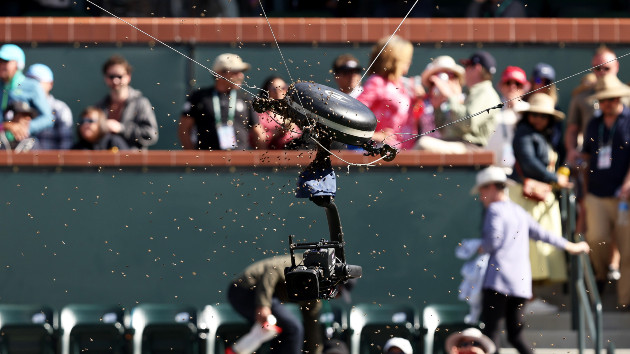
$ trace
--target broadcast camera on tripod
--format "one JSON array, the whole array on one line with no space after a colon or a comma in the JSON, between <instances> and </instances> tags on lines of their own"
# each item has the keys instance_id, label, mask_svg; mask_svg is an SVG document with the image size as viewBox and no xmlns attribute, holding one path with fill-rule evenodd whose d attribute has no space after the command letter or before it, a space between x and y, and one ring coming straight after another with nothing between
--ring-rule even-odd
<instances>
[{"instance_id":1,"label":"broadcast camera on tripod","mask_svg":"<svg viewBox=\"0 0 630 354\"><path fill-rule=\"evenodd\" d=\"M360 278L362 274L361 266L346 264L343 235L338 209L334 202L336 191L336 177L330 161L331 149L333 141L351 145L361 146L369 156L381 155L385 161L393 161L397 151L388 145L378 146L371 138L376 128L377 120L373 113L361 102L342 92L321 84L306 82L298 82L290 86L287 96L281 100L258 98L253 104L255 110L260 113L270 110L288 119L302 129L305 139L312 138L318 142L316 157L299 175L296 198L308 198L319 206L325 208L329 228L330 240L322 239L318 242L294 243L294 235L289 236L292 264L284 270L289 298L296 301L334 298L338 292L338 286L353 278ZM295 250L304 250L302 263L296 264Z\"/></svg>"}]
</instances>

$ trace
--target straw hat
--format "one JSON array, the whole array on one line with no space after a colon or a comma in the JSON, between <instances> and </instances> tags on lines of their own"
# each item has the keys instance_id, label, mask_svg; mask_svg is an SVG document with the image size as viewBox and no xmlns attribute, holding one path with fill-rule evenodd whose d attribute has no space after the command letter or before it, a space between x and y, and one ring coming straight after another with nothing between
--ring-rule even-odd
<instances>
[{"instance_id":1,"label":"straw hat","mask_svg":"<svg viewBox=\"0 0 630 354\"><path fill-rule=\"evenodd\" d=\"M477 173L475 186L471 189L471 194L474 195L479 193L479 188L485 185L493 183L504 183L508 185L515 183L512 180L508 179L504 170L502 167L495 166L491 166L484 169Z\"/></svg>"},{"instance_id":2,"label":"straw hat","mask_svg":"<svg viewBox=\"0 0 630 354\"><path fill-rule=\"evenodd\" d=\"M598 100L630 96L630 87L624 84L618 79L616 75L604 75L603 77L599 78L595 86L595 94L589 97L589 99L594 100Z\"/></svg>"},{"instance_id":3,"label":"straw hat","mask_svg":"<svg viewBox=\"0 0 630 354\"><path fill-rule=\"evenodd\" d=\"M528 99L529 108L521 111L521 113L530 112L537 113L546 114L554 116L556 120L561 120L565 118L565 114L555 109L555 104L554 99L550 96L544 93L535 93Z\"/></svg>"},{"instance_id":4,"label":"straw hat","mask_svg":"<svg viewBox=\"0 0 630 354\"><path fill-rule=\"evenodd\" d=\"M446 340L445 344L446 352L450 352L450 349L457 344L460 340L465 339L473 340L477 342L483 346L486 353L494 353L496 349L495 345L491 339L483 334L479 329L473 327L464 330L460 332L451 334Z\"/></svg>"},{"instance_id":5,"label":"straw hat","mask_svg":"<svg viewBox=\"0 0 630 354\"><path fill-rule=\"evenodd\" d=\"M459 80L462 85L464 84L464 80L465 70L462 66L458 65L452 57L448 56L437 56L432 62L428 64L424 71L422 72L421 77L423 86L427 87L431 87L429 80L430 77L439 71L450 71L456 74Z\"/></svg>"}]
</instances>

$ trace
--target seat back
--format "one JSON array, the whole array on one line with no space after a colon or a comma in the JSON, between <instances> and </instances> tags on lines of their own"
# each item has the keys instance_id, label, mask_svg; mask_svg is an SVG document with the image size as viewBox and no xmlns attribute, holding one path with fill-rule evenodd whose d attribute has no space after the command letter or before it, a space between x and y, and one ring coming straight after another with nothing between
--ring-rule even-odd
<instances>
[{"instance_id":1,"label":"seat back","mask_svg":"<svg viewBox=\"0 0 630 354\"><path fill-rule=\"evenodd\" d=\"M409 340L414 348L417 348L418 338L419 321L417 312L411 305L387 304L358 304L351 309L349 324L351 334L350 345L352 354L382 353L383 346L387 340L393 337L401 337Z\"/></svg>"},{"instance_id":2,"label":"seat back","mask_svg":"<svg viewBox=\"0 0 630 354\"><path fill-rule=\"evenodd\" d=\"M444 344L446 337L452 333L474 326L473 324L467 324L464 320L469 310L468 306L464 304L432 304L427 306L423 309L422 320L423 331L425 332L424 339L424 354L445 354Z\"/></svg>"},{"instance_id":3,"label":"seat back","mask_svg":"<svg viewBox=\"0 0 630 354\"><path fill-rule=\"evenodd\" d=\"M56 347L53 324L54 318L54 314L53 310L45 306L33 305L22 305L0 304L0 353L5 354L9 353L26 354L52 354L56 352Z\"/></svg>"},{"instance_id":4,"label":"seat back","mask_svg":"<svg viewBox=\"0 0 630 354\"><path fill-rule=\"evenodd\" d=\"M199 328L208 332L203 334L206 340L205 345L205 354L224 353L226 348L230 346L241 336L247 333L250 329L251 325L227 303L208 305L203 308L199 318Z\"/></svg>"},{"instance_id":5,"label":"seat back","mask_svg":"<svg viewBox=\"0 0 630 354\"><path fill-rule=\"evenodd\" d=\"M155 354L166 353L197 354L199 346L199 340L197 324L197 310L192 306L173 304L141 304L131 309L130 321L129 325L133 332L133 354L140 354L150 353Z\"/></svg>"},{"instance_id":6,"label":"seat back","mask_svg":"<svg viewBox=\"0 0 630 354\"><path fill-rule=\"evenodd\" d=\"M125 352L127 348L125 337L125 312L122 308L118 306L83 304L73 304L63 307L60 313L59 329L61 333L60 344L62 354L79 354L84 352L97 353L109 353L116 354Z\"/></svg>"}]
</instances>

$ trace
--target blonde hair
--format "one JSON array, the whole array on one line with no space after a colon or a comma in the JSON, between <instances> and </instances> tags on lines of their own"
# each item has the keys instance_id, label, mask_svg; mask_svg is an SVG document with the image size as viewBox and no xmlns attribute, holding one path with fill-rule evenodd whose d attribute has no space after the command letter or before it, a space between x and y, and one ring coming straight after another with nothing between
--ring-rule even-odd
<instances>
[{"instance_id":1,"label":"blonde hair","mask_svg":"<svg viewBox=\"0 0 630 354\"><path fill-rule=\"evenodd\" d=\"M396 80L404 75L405 63L410 63L413 55L413 46L411 42L396 35L391 38L388 44L389 37L383 37L373 46L369 61L374 63L371 70L373 74L379 75L390 80ZM380 50L385 47L382 51Z\"/></svg>"}]
</instances>

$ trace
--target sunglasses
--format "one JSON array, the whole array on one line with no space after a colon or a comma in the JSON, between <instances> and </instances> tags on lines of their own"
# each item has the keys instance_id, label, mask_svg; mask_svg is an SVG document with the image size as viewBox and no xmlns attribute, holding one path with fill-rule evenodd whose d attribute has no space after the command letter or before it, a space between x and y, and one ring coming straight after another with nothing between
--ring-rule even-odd
<instances>
[{"instance_id":1,"label":"sunglasses","mask_svg":"<svg viewBox=\"0 0 630 354\"><path fill-rule=\"evenodd\" d=\"M483 347L480 342L469 340L465 340L467 341L462 341L457 344L457 347L460 348L476 347L483 348Z\"/></svg>"},{"instance_id":2,"label":"sunglasses","mask_svg":"<svg viewBox=\"0 0 630 354\"><path fill-rule=\"evenodd\" d=\"M112 74L108 74L107 77L111 80L118 79L122 79L123 77L123 75Z\"/></svg>"},{"instance_id":3,"label":"sunglasses","mask_svg":"<svg viewBox=\"0 0 630 354\"><path fill-rule=\"evenodd\" d=\"M518 87L518 88L522 88L523 86L523 84L517 81L513 80L508 80L504 82L504 85L509 86L514 85Z\"/></svg>"},{"instance_id":4,"label":"sunglasses","mask_svg":"<svg viewBox=\"0 0 630 354\"><path fill-rule=\"evenodd\" d=\"M538 84L550 85L553 81L549 79L544 78L540 78L536 77L538 78L534 78L534 81L537 85Z\"/></svg>"},{"instance_id":5,"label":"sunglasses","mask_svg":"<svg viewBox=\"0 0 630 354\"><path fill-rule=\"evenodd\" d=\"M554 117L553 116L548 114L532 112L528 112L528 117L533 118L543 119L550 120Z\"/></svg>"},{"instance_id":6,"label":"sunglasses","mask_svg":"<svg viewBox=\"0 0 630 354\"><path fill-rule=\"evenodd\" d=\"M86 118L82 119L81 125L82 124L91 123L95 123L96 121L96 120L89 118Z\"/></svg>"},{"instance_id":7,"label":"sunglasses","mask_svg":"<svg viewBox=\"0 0 630 354\"><path fill-rule=\"evenodd\" d=\"M610 71L612 68L609 66L596 66L598 67L594 67L592 70L596 72L602 72L600 71L606 72Z\"/></svg>"}]
</instances>

